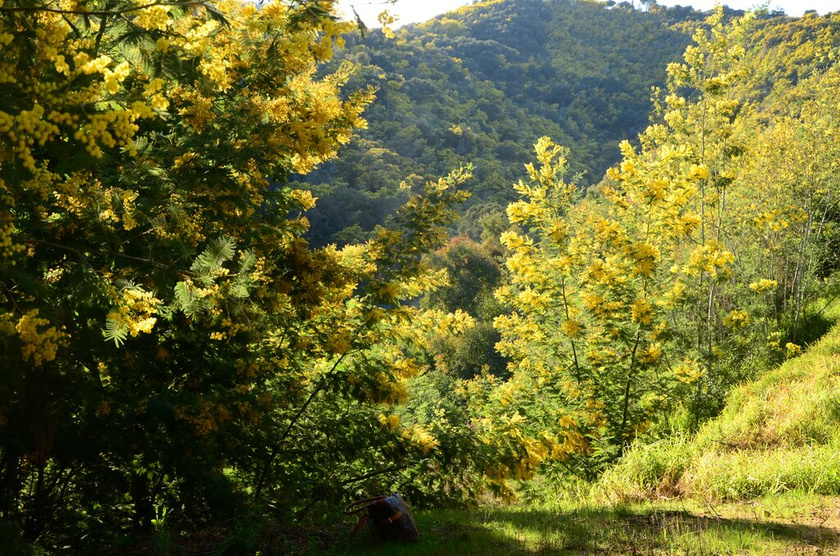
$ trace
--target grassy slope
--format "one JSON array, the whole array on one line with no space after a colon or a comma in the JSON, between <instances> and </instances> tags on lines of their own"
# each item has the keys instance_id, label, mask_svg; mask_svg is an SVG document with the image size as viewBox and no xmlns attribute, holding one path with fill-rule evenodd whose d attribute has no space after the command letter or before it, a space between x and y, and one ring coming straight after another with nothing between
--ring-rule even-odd
<instances>
[{"instance_id":1,"label":"grassy slope","mask_svg":"<svg viewBox=\"0 0 840 556\"><path fill-rule=\"evenodd\" d=\"M631 450L620 465L607 474L599 486L601 495L613 501L623 501L677 496L737 500L792 491L830 495L840 494L840 326L836 326L805 353L734 391L721 415L708 423L691 439L676 437Z\"/></svg>"}]
</instances>

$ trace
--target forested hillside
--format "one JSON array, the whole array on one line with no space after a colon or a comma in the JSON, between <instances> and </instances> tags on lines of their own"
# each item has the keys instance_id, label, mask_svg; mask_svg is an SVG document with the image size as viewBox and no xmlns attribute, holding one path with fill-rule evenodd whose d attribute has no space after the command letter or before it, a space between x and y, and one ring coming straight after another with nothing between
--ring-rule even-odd
<instances>
[{"instance_id":1,"label":"forested hillside","mask_svg":"<svg viewBox=\"0 0 840 556\"><path fill-rule=\"evenodd\" d=\"M536 478L553 498L611 483L631 496L648 496L677 476L685 494L706 493L731 459L705 467L686 458L686 445L712 452L716 423L733 425L722 442L762 443L773 435L761 399L792 400L787 407L818 408L819 419L786 417L795 453L827 454L838 447L835 387L807 401L817 379L836 383L835 371L808 369L836 359L836 335L799 363L768 371L808 349L833 324L840 291L840 15L771 18L762 9L739 17L720 8L700 19L687 10L641 12L587 2L485 1L386 39L375 33L361 40L353 24L336 19L331 1L180 1L139 5L132 0L95 0L33 4L28 0L2 0L0 10L0 549L15 553L280 553L293 551L305 526L343 528L341 509L354 499L399 490L416 509L508 503L532 495ZM784 479L787 488L840 496L837 478L814 485L817 466L792 467L789 481L779 457L761 470L765 485ZM452 237L459 211L473 203L459 224L471 237ZM320 176L310 190L295 179ZM655 54L637 50L661 39Z\"/></svg>"},{"instance_id":2,"label":"forested hillside","mask_svg":"<svg viewBox=\"0 0 840 556\"><path fill-rule=\"evenodd\" d=\"M570 149L570 171L583 174L581 184L598 183L608 167L619 159L618 142L635 137L647 124L650 111L650 88L664 83L666 64L678 59L689 42L691 24L702 19L702 14L689 9L656 7L644 13L625 3L611 8L599 2L563 0L502 0L476 3L423 24L407 26L390 38L378 31L348 40L347 50L337 57L360 65L351 84L376 86L376 99L366 111L368 126L353 143L342 148L340 157L306 177L320 201L309 217L313 224L310 236L317 244L361 238L398 205L400 182L413 175L420 180L443 174L467 162L474 164L474 178L467 186L473 196L464 209L475 206L472 216L500 209L513 198L511 187L537 138L547 135Z\"/></svg>"}]
</instances>

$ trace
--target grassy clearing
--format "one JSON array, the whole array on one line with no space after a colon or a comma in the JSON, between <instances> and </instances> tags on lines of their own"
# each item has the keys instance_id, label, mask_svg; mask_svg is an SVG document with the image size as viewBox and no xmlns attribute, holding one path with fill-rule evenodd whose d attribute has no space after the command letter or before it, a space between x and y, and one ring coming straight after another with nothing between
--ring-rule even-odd
<instances>
[{"instance_id":1,"label":"grassy clearing","mask_svg":"<svg viewBox=\"0 0 840 556\"><path fill-rule=\"evenodd\" d=\"M359 554L386 555L483 554L810 554L823 551L834 552L840 549L840 498L797 495L788 495L743 503L715 504L699 502L663 502L613 507L602 507L571 504L485 508L471 512L461 511L420 512L417 516L422 535L420 542L409 546L380 545L369 539L358 539L352 544L338 543L329 548L331 553L348 555Z\"/></svg>"},{"instance_id":2,"label":"grassy clearing","mask_svg":"<svg viewBox=\"0 0 840 556\"><path fill-rule=\"evenodd\" d=\"M707 500L660 500L655 502L613 506L568 502L545 502L507 506L486 506L473 510L435 510L414 512L421 534L420 541L411 545L385 544L375 542L367 531L363 531L352 541L348 540L355 521L346 517L319 528L287 527L277 523L254 530L206 531L199 536L163 545L153 542L121 554L252 554L376 556L579 554L694 555L753 554L758 555L840 553L840 497L788 493L749 501L720 503Z\"/></svg>"}]
</instances>

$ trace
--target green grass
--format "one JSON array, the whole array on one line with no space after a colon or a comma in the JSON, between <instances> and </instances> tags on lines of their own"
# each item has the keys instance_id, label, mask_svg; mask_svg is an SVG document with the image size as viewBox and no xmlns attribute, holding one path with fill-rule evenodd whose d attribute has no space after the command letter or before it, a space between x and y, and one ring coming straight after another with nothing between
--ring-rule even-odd
<instances>
[{"instance_id":1,"label":"green grass","mask_svg":"<svg viewBox=\"0 0 840 556\"><path fill-rule=\"evenodd\" d=\"M369 538L356 539L353 543L339 540L327 552L344 555L365 554L377 555L558 554L809 554L819 551L837 551L840 547L839 517L840 499L812 496L786 495L748 503L715 505L701 502L664 502L608 507L568 503L528 506L487 507L473 511L439 511L419 512L416 517L421 531L421 541L410 545L379 544Z\"/></svg>"},{"instance_id":2,"label":"green grass","mask_svg":"<svg viewBox=\"0 0 840 556\"><path fill-rule=\"evenodd\" d=\"M836 326L808 351L734 391L721 415L704 425L694 438L676 436L648 445L638 445L627 453L621 463L604 475L596 489L598 499L614 503L666 497L741 500L793 491L840 496L840 326Z\"/></svg>"},{"instance_id":3,"label":"green grass","mask_svg":"<svg viewBox=\"0 0 840 556\"><path fill-rule=\"evenodd\" d=\"M265 528L244 546L221 542L220 532L212 532L188 544L175 543L170 551L130 552L149 554L281 554L308 556L338 555L409 556L443 555L614 554L654 555L793 554L840 553L840 497L788 493L748 501L720 502L709 500L666 500L614 506L568 501L543 502L504 506L488 505L472 510L430 510L413 512L422 535L416 544L377 543L365 529L351 540L350 535L356 521L349 517L339 518L320 528L291 527L276 523Z\"/></svg>"}]
</instances>

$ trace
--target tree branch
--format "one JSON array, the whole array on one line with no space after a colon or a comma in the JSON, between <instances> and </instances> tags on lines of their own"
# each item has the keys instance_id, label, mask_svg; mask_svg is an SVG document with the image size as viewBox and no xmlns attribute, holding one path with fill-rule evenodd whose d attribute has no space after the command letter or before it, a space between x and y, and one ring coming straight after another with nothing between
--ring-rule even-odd
<instances>
[{"instance_id":1,"label":"tree branch","mask_svg":"<svg viewBox=\"0 0 840 556\"><path fill-rule=\"evenodd\" d=\"M341 485L345 485L360 481L380 475L385 474L391 472L398 471L407 468L411 464L402 464L404 465L394 466L386 469L368 473L364 475L343 481Z\"/></svg>"},{"instance_id":2,"label":"tree branch","mask_svg":"<svg viewBox=\"0 0 840 556\"><path fill-rule=\"evenodd\" d=\"M315 398L326 386L326 382L323 378L311 393L305 402L298 410L292 418L277 442L273 446L270 454L261 472L257 485L255 489L254 500L258 501L260 497L272 464L278 454L280 449L294 426L305 411ZM327 374L332 373L338 366L348 353L344 353L338 359Z\"/></svg>"},{"instance_id":3,"label":"tree branch","mask_svg":"<svg viewBox=\"0 0 840 556\"><path fill-rule=\"evenodd\" d=\"M115 10L98 10L90 11L78 9L62 9L43 6L5 7L0 7L0 13L11 13L22 12L26 13L43 12L72 15L105 16L118 15L141 10L157 6L174 6L179 7L202 6L206 5L207 0L187 0L180 2L172 2L158 1L139 6L134 6L127 8Z\"/></svg>"}]
</instances>

